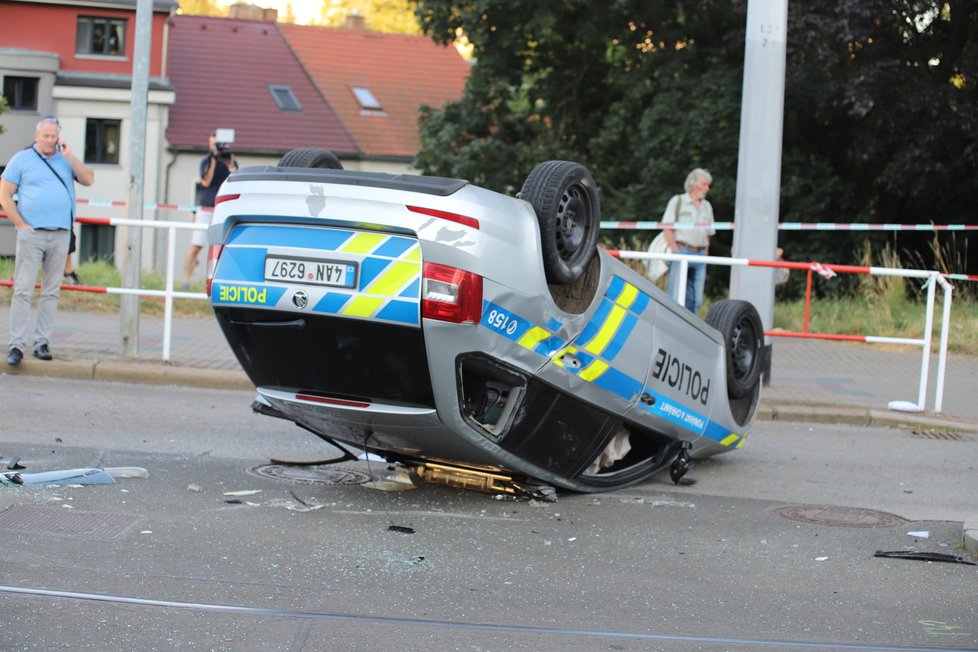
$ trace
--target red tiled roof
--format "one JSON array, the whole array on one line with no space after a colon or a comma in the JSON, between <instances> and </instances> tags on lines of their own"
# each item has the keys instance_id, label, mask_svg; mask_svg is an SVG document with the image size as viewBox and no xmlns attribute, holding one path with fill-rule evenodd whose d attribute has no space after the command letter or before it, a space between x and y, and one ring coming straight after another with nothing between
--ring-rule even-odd
<instances>
[{"instance_id":1,"label":"red tiled roof","mask_svg":"<svg viewBox=\"0 0 978 652\"><path fill-rule=\"evenodd\" d=\"M169 33L169 77L176 92L175 104L170 108L166 138L172 146L206 148L210 134L215 128L235 128L234 150L241 151L282 153L296 147L316 147L328 149L340 155L357 155L359 151L355 142L306 74L273 22L176 15L172 17ZM281 111L268 89L268 85L283 85L291 88L302 110L295 112Z\"/></svg>"},{"instance_id":2,"label":"red tiled roof","mask_svg":"<svg viewBox=\"0 0 978 652\"><path fill-rule=\"evenodd\" d=\"M427 37L373 32L363 29L330 28L281 24L280 29L331 107L335 110L365 156L413 158L420 148L418 120L420 107L425 104L436 107L461 97L470 68L453 47L437 45ZM368 88L382 107L383 114L365 114L351 88L356 86Z\"/></svg>"}]
</instances>

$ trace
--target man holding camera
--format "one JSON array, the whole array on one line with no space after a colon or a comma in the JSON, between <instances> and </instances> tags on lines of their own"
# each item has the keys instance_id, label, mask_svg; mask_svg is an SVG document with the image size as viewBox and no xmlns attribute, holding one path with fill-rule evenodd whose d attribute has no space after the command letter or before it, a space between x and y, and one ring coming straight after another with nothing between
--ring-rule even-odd
<instances>
[{"instance_id":1,"label":"man holding camera","mask_svg":"<svg viewBox=\"0 0 978 652\"><path fill-rule=\"evenodd\" d=\"M199 207L194 216L194 223L209 225L218 190L222 184L238 167L228 143L218 142L216 130L210 135L208 154L200 162L200 190L197 203ZM193 230L191 245L185 260L183 290L189 289L190 280L200 252L206 243L207 233L203 230Z\"/></svg>"}]
</instances>

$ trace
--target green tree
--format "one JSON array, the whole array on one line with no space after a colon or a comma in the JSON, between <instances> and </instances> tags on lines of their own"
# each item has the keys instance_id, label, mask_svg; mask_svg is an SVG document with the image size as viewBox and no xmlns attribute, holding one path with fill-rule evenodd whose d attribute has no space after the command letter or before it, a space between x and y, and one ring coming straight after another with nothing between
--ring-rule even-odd
<instances>
[{"instance_id":1,"label":"green tree","mask_svg":"<svg viewBox=\"0 0 978 652\"><path fill-rule=\"evenodd\" d=\"M365 27L373 31L389 33L420 34L421 30L414 13L416 4L413 0L322 0L320 17L316 24L334 27L343 27L350 15L358 15L363 18Z\"/></svg>"},{"instance_id":2,"label":"green tree","mask_svg":"<svg viewBox=\"0 0 978 652\"><path fill-rule=\"evenodd\" d=\"M180 13L187 15L199 15L221 17L228 15L228 8L221 4L220 5L218 0L180 0Z\"/></svg>"},{"instance_id":3,"label":"green tree","mask_svg":"<svg viewBox=\"0 0 978 652\"><path fill-rule=\"evenodd\" d=\"M657 219L669 196L680 190L686 171L697 165L709 168L716 178L711 196L718 219L732 219L738 146L746 0L613 0L596 9L588 0L536 3L508 0L418 0L417 15L425 33L445 44L462 36L472 44L475 65L464 95L456 104L424 110L421 122L423 146L416 163L424 172L466 178L504 192L519 188L532 166L545 159L568 158L587 164L601 187L603 214L612 219ZM781 197L783 221L970 222L978 194L978 109L976 105L978 0L837 0L826 3L790 2ZM789 258L851 261L861 244L857 238L807 233L790 236ZM899 247L927 248L911 236L902 237Z\"/></svg>"},{"instance_id":4,"label":"green tree","mask_svg":"<svg viewBox=\"0 0 978 652\"><path fill-rule=\"evenodd\" d=\"M278 22L285 23L294 24L296 21L296 17L294 12L294 8L292 2L287 2L285 5L284 10L279 14L278 18Z\"/></svg>"},{"instance_id":5,"label":"green tree","mask_svg":"<svg viewBox=\"0 0 978 652\"><path fill-rule=\"evenodd\" d=\"M520 187L526 174L539 160L565 158L587 163L602 189L604 213L622 219L657 219L670 195L681 190L686 173L695 166L709 167L718 181L714 195L727 202L733 197L742 52L729 48L742 31L744 2L716 3L618 0L596 12L592 2L575 0L558 3L529 3L510 0L455 2L422 0L417 10L424 30L439 42L448 43L462 35L472 44L475 64L464 98L452 106L424 111L422 121L423 147L417 162L426 171L437 174L467 173L465 177L503 191Z\"/></svg>"},{"instance_id":6,"label":"green tree","mask_svg":"<svg viewBox=\"0 0 978 652\"><path fill-rule=\"evenodd\" d=\"M884 223L972 223L978 185L974 170L978 164L978 33L978 3L972 0L941 2L905 0L845 0L832 3L792 3L789 18L784 177L787 184L809 189L782 207L783 214L802 220ZM897 235L877 235L873 240L917 253L928 266L934 263L930 250L931 234L904 233ZM840 239L798 234L790 238L791 249L816 254L831 252L838 259ZM851 237L843 240L849 258L856 258L860 241ZM970 269L976 269L975 241L972 237ZM968 238L962 238L955 246L967 253Z\"/></svg>"}]
</instances>

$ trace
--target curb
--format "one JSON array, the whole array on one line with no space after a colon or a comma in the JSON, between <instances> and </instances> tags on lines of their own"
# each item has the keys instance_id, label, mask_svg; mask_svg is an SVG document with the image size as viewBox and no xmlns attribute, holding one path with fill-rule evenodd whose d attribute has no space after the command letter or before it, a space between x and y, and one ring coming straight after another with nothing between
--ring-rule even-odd
<instances>
[{"instance_id":1,"label":"curb","mask_svg":"<svg viewBox=\"0 0 978 652\"><path fill-rule=\"evenodd\" d=\"M978 516L964 522L963 530L964 544L965 549L974 559L978 559Z\"/></svg>"},{"instance_id":2,"label":"curb","mask_svg":"<svg viewBox=\"0 0 978 652\"><path fill-rule=\"evenodd\" d=\"M65 378L69 379L168 385L181 385L200 388L253 390L254 386L243 371L209 369L174 366L163 362L78 360L62 359L41 362L35 361L30 362L25 359L19 366L0 368L0 373L15 375Z\"/></svg>"},{"instance_id":3,"label":"curb","mask_svg":"<svg viewBox=\"0 0 978 652\"><path fill-rule=\"evenodd\" d=\"M894 428L909 430L936 429L974 433L978 433L978 423L941 416L890 411L881 409L839 405L835 404L779 402L769 399L766 402L763 398L756 418L760 420L843 424L859 426L872 426Z\"/></svg>"},{"instance_id":4,"label":"curb","mask_svg":"<svg viewBox=\"0 0 978 652\"><path fill-rule=\"evenodd\" d=\"M93 368L93 379L102 381L131 382L150 384L183 385L194 387L222 389L241 389L254 390L254 386L243 371L176 367L159 363L136 364L125 362L96 362Z\"/></svg>"},{"instance_id":5,"label":"curb","mask_svg":"<svg viewBox=\"0 0 978 652\"><path fill-rule=\"evenodd\" d=\"M177 366L161 362L138 360L58 359L50 361L35 361L26 359L20 365L0 367L0 374L21 375L148 384L181 385L214 389L253 390L254 386L241 369L213 369ZM974 433L978 433L978 423L922 413L917 414L862 407L821 403L781 402L774 398L762 399L756 418L760 420L885 427L909 430L936 429Z\"/></svg>"}]
</instances>

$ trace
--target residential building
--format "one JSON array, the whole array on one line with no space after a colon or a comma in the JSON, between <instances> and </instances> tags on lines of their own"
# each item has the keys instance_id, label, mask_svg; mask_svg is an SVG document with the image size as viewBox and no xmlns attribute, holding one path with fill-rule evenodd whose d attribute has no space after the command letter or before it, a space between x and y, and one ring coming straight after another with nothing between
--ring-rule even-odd
<instances>
[{"instance_id":1,"label":"residential building","mask_svg":"<svg viewBox=\"0 0 978 652\"><path fill-rule=\"evenodd\" d=\"M27 0L0 0L0 75L10 111L0 117L5 132L0 137L0 165L4 165L15 152L32 144L34 127L41 116L56 115L61 123L63 136L82 160L96 170L96 184L77 188L78 198L125 200L129 186L131 123L131 86L136 25L136 0L92 0L32 2ZM147 112L145 198L156 198L160 192L153 162L160 160L165 149L164 131L170 106L177 98L165 75L168 19L177 8L176 0L154 0L152 4L152 43L149 68L150 82ZM81 228L77 258L116 258L123 243L115 243L114 227L88 225ZM13 230L5 220L0 225L0 255L13 254Z\"/></svg>"},{"instance_id":2,"label":"residential building","mask_svg":"<svg viewBox=\"0 0 978 652\"><path fill-rule=\"evenodd\" d=\"M234 129L232 149L240 166L274 164L290 149L305 147L333 150L347 168L398 173L409 171L420 144L418 121L421 105L440 106L461 96L470 68L453 47L439 46L426 37L369 32L360 19L341 29L278 24L271 9L248 13L249 6L236 6L235 15L260 16L260 20L178 15L176 0L154 0L143 201L156 207L144 211L144 220L193 221L188 208L196 204L200 160L206 155L209 135L217 129ZM128 197L131 135L131 89L136 0L0 0L0 72L11 111L0 117L6 131L0 137L0 165L32 141L33 127L41 116L54 114L62 121L64 136L96 171L95 185L78 189L79 198L92 201L78 213L90 217L127 217L124 209L105 202L124 202ZM121 265L125 242L113 226L82 226L76 263L93 257L110 259ZM166 257L166 234L144 232L141 249L142 265L162 272ZM189 242L190 231L180 230L176 242L179 259ZM6 255L4 230L13 230L0 219L0 255Z\"/></svg>"}]
</instances>

